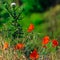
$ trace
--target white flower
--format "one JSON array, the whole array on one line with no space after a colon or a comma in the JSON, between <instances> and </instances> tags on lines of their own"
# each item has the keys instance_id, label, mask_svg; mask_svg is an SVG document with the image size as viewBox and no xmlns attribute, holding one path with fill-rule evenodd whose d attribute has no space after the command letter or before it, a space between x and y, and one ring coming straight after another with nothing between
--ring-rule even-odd
<instances>
[{"instance_id":1,"label":"white flower","mask_svg":"<svg viewBox=\"0 0 60 60\"><path fill-rule=\"evenodd\" d=\"M14 3L11 3L11 7L14 6L16 6L16 3L12 2Z\"/></svg>"}]
</instances>

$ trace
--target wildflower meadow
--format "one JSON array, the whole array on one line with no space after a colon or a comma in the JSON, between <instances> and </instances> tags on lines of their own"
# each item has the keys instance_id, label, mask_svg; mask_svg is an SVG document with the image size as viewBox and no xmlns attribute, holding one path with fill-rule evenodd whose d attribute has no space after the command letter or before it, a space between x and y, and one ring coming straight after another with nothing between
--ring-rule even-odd
<instances>
[{"instance_id":1,"label":"wildflower meadow","mask_svg":"<svg viewBox=\"0 0 60 60\"><path fill-rule=\"evenodd\" d=\"M0 60L60 60L60 0L45 0L47 1L43 0L0 0Z\"/></svg>"}]
</instances>

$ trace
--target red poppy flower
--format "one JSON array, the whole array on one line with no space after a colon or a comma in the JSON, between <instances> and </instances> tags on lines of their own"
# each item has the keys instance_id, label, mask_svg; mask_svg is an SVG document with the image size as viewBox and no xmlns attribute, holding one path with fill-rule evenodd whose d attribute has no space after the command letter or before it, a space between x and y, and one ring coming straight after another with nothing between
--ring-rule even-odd
<instances>
[{"instance_id":1,"label":"red poppy flower","mask_svg":"<svg viewBox=\"0 0 60 60\"><path fill-rule=\"evenodd\" d=\"M24 44L20 43L18 43L15 47L16 50L23 49L24 48Z\"/></svg>"},{"instance_id":2,"label":"red poppy flower","mask_svg":"<svg viewBox=\"0 0 60 60\"><path fill-rule=\"evenodd\" d=\"M30 59L35 60L39 58L39 54L38 54L36 49L34 49L34 50L30 55Z\"/></svg>"},{"instance_id":3,"label":"red poppy flower","mask_svg":"<svg viewBox=\"0 0 60 60\"><path fill-rule=\"evenodd\" d=\"M34 30L34 25L32 24L31 23L28 29L28 32L30 32Z\"/></svg>"},{"instance_id":4,"label":"red poppy flower","mask_svg":"<svg viewBox=\"0 0 60 60\"><path fill-rule=\"evenodd\" d=\"M58 41L56 40L52 40L52 46L54 47L58 46Z\"/></svg>"},{"instance_id":5,"label":"red poppy flower","mask_svg":"<svg viewBox=\"0 0 60 60\"><path fill-rule=\"evenodd\" d=\"M49 41L49 36L45 36L43 39L42 44L44 45L48 43Z\"/></svg>"}]
</instances>

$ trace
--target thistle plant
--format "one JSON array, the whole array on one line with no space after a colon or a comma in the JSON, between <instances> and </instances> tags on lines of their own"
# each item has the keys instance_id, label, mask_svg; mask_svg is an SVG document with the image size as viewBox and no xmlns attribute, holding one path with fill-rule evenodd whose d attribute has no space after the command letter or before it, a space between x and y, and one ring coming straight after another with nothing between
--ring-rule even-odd
<instances>
[{"instance_id":1,"label":"thistle plant","mask_svg":"<svg viewBox=\"0 0 60 60\"><path fill-rule=\"evenodd\" d=\"M7 3L4 3L5 10L6 10L8 14L9 14L8 19L6 23L3 25L7 25L5 26L6 28L6 33L8 33L4 35L8 36L4 38L10 38L12 40L10 41L14 43L11 44L13 44L17 43L21 40L19 39L23 37L23 32L21 23L22 17L22 15L23 9L22 9L18 6L17 6L15 2L14 2L10 4L6 2ZM18 9L18 7L19 7L19 8ZM5 28L4 27L4 29L5 29ZM15 41L17 42L14 42Z\"/></svg>"}]
</instances>

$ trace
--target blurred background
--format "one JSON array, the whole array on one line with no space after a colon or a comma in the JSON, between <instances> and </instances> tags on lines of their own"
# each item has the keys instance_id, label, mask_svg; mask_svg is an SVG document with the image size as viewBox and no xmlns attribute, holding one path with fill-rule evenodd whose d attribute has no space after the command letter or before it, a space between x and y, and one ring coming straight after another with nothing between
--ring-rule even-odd
<instances>
[{"instance_id":1,"label":"blurred background","mask_svg":"<svg viewBox=\"0 0 60 60\"><path fill-rule=\"evenodd\" d=\"M12 20L11 16L9 19L9 14L7 10L4 8L6 4L8 5L8 9L11 9L11 7L9 7L12 2L16 2L16 5L19 7L16 7L17 13L18 14L19 13L18 9L24 9L23 14L22 12L22 16L24 16L22 19L21 23L23 27L23 30L26 31L27 31L27 29L30 23L33 23L35 25L35 29L33 30L37 33L40 33L42 38L43 36L48 35L52 38L55 38L59 40L60 38L60 24L59 26L60 22L60 0L7 0L9 1L5 0L0 0L0 31L4 26L2 25L7 24L7 22ZM8 24L7 28L9 26Z\"/></svg>"}]
</instances>

